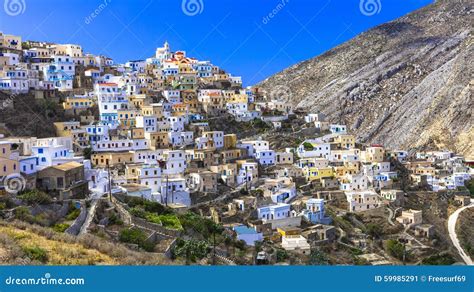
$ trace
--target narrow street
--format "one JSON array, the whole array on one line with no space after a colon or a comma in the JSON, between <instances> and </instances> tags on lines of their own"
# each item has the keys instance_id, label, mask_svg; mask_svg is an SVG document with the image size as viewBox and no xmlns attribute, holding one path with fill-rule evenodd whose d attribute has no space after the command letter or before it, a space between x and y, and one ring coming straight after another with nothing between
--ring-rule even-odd
<instances>
[{"instance_id":1,"label":"narrow street","mask_svg":"<svg viewBox=\"0 0 474 292\"><path fill-rule=\"evenodd\" d=\"M95 215L95 213L98 203L99 199L93 199L91 202L90 208L89 208L86 219L83 224L78 235L82 235L86 233Z\"/></svg>"}]
</instances>

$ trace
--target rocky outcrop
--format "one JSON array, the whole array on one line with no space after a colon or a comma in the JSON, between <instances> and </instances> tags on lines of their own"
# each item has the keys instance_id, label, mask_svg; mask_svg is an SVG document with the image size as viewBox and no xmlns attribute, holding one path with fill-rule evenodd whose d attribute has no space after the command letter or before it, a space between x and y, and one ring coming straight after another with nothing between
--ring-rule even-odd
<instances>
[{"instance_id":1,"label":"rocky outcrop","mask_svg":"<svg viewBox=\"0 0 474 292\"><path fill-rule=\"evenodd\" d=\"M285 87L289 89L289 100L295 107L308 111L325 113L332 122L341 122L347 124L361 142L381 143L392 148L422 149L427 148L449 149L470 156L474 155L474 144L473 113L474 103L472 94L473 78L473 50L472 21L474 17L474 6L471 1L453 1L441 0L391 22L378 26L331 50L318 57L297 64L267 79L258 85L268 92L275 88Z\"/></svg>"}]
</instances>

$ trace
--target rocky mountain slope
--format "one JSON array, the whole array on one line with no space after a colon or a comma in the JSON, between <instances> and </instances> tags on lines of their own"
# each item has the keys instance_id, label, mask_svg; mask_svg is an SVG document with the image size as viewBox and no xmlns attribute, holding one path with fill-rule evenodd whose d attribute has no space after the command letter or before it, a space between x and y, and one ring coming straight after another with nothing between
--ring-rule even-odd
<instances>
[{"instance_id":1,"label":"rocky mountain slope","mask_svg":"<svg viewBox=\"0 0 474 292\"><path fill-rule=\"evenodd\" d=\"M287 98L295 107L308 111L325 113L331 122L342 122L347 124L361 142L381 143L392 148L422 149L427 148L450 149L469 156L474 156L473 99L474 54L472 30L474 22L474 6L472 1L456 1L441 0L398 19L371 29L317 57L297 64L265 80L259 86L271 94L277 89L277 96Z\"/></svg>"}]
</instances>

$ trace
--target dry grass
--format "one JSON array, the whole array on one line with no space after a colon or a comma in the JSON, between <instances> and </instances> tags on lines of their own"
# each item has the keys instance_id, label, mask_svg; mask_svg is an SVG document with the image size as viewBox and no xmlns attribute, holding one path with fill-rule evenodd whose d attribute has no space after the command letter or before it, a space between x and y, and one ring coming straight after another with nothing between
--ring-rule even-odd
<instances>
[{"instance_id":1,"label":"dry grass","mask_svg":"<svg viewBox=\"0 0 474 292\"><path fill-rule=\"evenodd\" d=\"M107 241L94 235L87 234L83 236L77 237L62 233L54 232L52 229L17 221L10 222L0 221L0 247L7 251L8 256L3 256L4 260L0 259L0 263L5 264L27 264L31 262L24 253L25 248L39 247L47 252L48 258L45 264L62 265L161 265L172 264L162 254L150 253L133 251L121 244ZM42 264L34 261L33 260L32 264Z\"/></svg>"},{"instance_id":2,"label":"dry grass","mask_svg":"<svg viewBox=\"0 0 474 292\"><path fill-rule=\"evenodd\" d=\"M29 230L23 230L8 226L2 226L0 229L0 233L1 233L13 239L17 245L21 247L23 250L37 247L45 251L47 255L47 260L46 264L57 265L85 265L104 264L113 265L118 263L109 256L96 250L88 249L81 245L76 243L69 243L48 239L45 237L34 233Z\"/></svg>"}]
</instances>

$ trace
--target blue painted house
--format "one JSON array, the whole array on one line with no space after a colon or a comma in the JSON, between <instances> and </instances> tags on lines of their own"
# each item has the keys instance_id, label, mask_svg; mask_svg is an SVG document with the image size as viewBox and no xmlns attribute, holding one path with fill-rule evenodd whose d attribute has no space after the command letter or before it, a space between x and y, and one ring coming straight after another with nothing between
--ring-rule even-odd
<instances>
[{"instance_id":1,"label":"blue painted house","mask_svg":"<svg viewBox=\"0 0 474 292\"><path fill-rule=\"evenodd\" d=\"M262 241L263 239L263 234L258 232L253 228L248 227L243 225L239 226L237 226L233 228L234 232L236 232L238 241L239 240L243 240L246 244L250 246L254 246L256 241Z\"/></svg>"}]
</instances>

